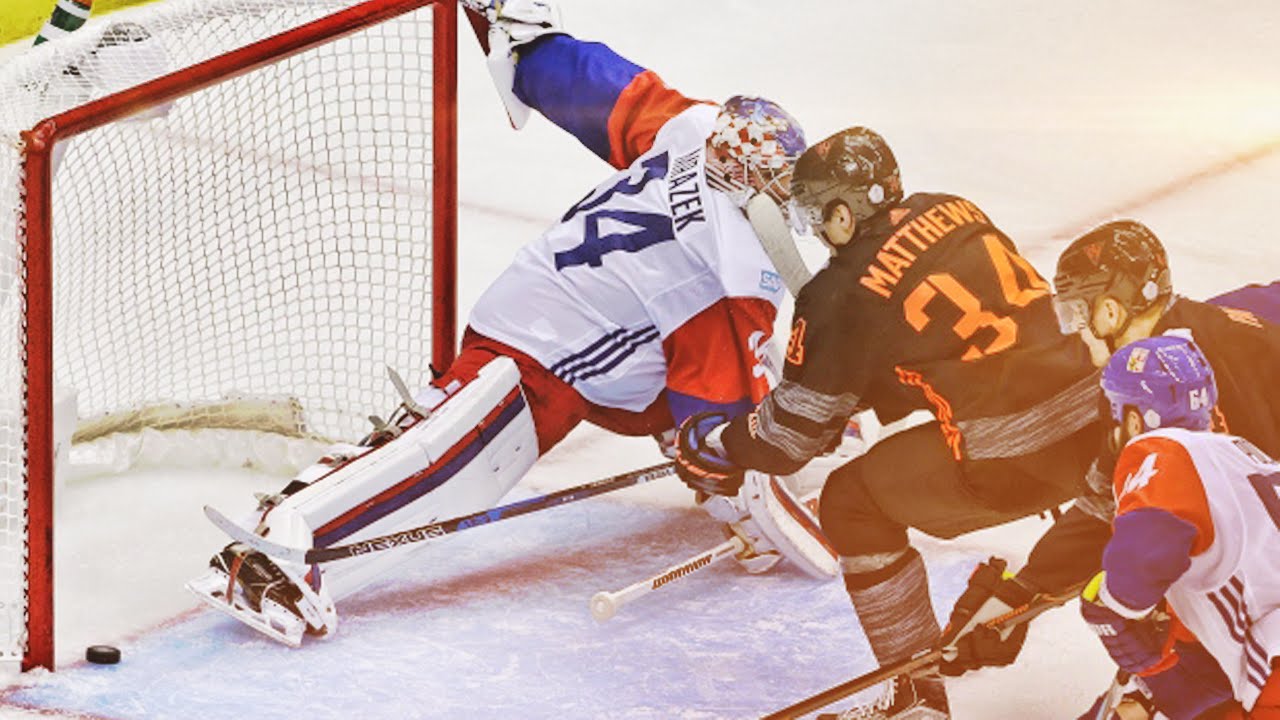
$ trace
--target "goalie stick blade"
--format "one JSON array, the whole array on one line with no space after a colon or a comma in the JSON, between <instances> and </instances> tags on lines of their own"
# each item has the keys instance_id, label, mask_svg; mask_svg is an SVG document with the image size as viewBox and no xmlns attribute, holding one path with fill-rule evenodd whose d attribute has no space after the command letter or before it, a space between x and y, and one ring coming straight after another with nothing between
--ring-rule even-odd
<instances>
[{"instance_id":1,"label":"goalie stick blade","mask_svg":"<svg viewBox=\"0 0 1280 720\"><path fill-rule=\"evenodd\" d=\"M205 505L204 512L207 518L217 527L229 536L233 541L241 543L276 560L303 565L308 563L307 550L289 547L273 542L242 527L233 521L220 511L211 506Z\"/></svg>"},{"instance_id":2,"label":"goalie stick blade","mask_svg":"<svg viewBox=\"0 0 1280 720\"><path fill-rule=\"evenodd\" d=\"M300 647L306 624L301 618L268 599L264 599L262 611L256 611L247 605L237 587L228 599L227 590L230 583L228 575L211 567L206 574L187 582L184 586L206 605L236 620L273 640L294 648Z\"/></svg>"}]
</instances>

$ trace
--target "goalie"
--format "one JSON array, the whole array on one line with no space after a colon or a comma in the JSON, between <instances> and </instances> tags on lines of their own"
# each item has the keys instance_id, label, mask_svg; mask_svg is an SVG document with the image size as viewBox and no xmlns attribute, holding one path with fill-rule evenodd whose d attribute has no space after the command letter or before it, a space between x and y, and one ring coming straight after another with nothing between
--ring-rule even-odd
<instances>
[{"instance_id":1,"label":"goalie","mask_svg":"<svg viewBox=\"0 0 1280 720\"><path fill-rule=\"evenodd\" d=\"M465 2L488 22L490 66L515 126L535 108L618 169L517 257L475 304L458 358L428 389L406 399L394 416L358 444L338 445L275 496L264 500L248 524L274 541L300 547L324 547L490 508L512 488L537 459L584 419L618 434L671 436L678 423L699 412L743 413L764 397L770 386L769 340L783 288L741 207L758 192L785 204L793 162L806 146L797 121L769 100L736 96L721 106L688 98L602 44L581 41L561 32L557 9L549 3L511 0L505 3ZM207 573L187 584L204 601L277 640L297 646L303 633L331 633L337 620L334 604L413 556L420 545L310 567L279 562L234 543L215 556ZM754 480L785 527L761 529L743 500L719 497L707 509L752 545L740 558L750 571L764 571L784 553L815 573L834 572L834 557L810 536L798 551L764 539L817 531L793 497L763 475Z\"/></svg>"}]
</instances>

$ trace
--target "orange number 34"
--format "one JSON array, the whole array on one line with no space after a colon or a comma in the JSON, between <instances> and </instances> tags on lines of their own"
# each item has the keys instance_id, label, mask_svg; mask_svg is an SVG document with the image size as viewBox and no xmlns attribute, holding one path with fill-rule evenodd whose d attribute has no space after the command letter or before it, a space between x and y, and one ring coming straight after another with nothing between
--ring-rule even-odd
<instances>
[{"instance_id":1,"label":"orange number 34","mask_svg":"<svg viewBox=\"0 0 1280 720\"><path fill-rule=\"evenodd\" d=\"M950 273L933 273L921 281L904 300L903 309L907 322L919 333L931 322L926 307L939 293L961 311L961 317L951 328L963 340L968 340L980 329L990 327L997 336L984 347L970 345L962 356L962 360L971 361L1006 350L1017 343L1018 325L1011 317L998 315L982 307L980 300ZM1049 294L1048 285L1025 259L1005 246L995 235L987 234L982 239L995 269L1004 299L1013 307L1024 307L1036 299Z\"/></svg>"}]
</instances>

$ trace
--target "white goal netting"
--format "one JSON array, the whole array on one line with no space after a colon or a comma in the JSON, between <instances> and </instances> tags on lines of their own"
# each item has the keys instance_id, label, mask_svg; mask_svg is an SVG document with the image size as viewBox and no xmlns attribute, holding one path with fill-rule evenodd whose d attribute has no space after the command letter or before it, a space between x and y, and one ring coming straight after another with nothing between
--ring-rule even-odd
<instances>
[{"instance_id":1,"label":"white goal netting","mask_svg":"<svg viewBox=\"0 0 1280 720\"><path fill-rule=\"evenodd\" d=\"M236 427L261 414L277 432L355 440L366 432L368 414L386 414L398 401L384 368L400 369L414 386L427 382L432 349L433 113L433 14L430 5L59 143L54 152L52 260L54 379L75 393L81 436L161 424L179 416L182 426ZM334 0L170 0L99 18L68 38L33 48L0 67L0 600L0 659L22 651L26 528L25 422L28 404L52 399L28 397L25 381L27 306L24 297L23 131L56 114L235 50L356 4Z\"/></svg>"}]
</instances>

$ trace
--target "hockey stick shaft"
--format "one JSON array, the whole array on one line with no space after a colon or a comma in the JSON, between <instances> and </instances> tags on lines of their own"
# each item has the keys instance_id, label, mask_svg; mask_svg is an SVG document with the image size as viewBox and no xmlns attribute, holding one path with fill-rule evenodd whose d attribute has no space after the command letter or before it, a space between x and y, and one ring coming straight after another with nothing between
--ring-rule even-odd
<instances>
[{"instance_id":1,"label":"hockey stick shaft","mask_svg":"<svg viewBox=\"0 0 1280 720\"><path fill-rule=\"evenodd\" d=\"M612 618L621 606L690 574L745 551L746 547L745 542L736 536L721 544L690 559L666 569L658 574L614 592L601 591L595 594L589 602L590 611L595 619L602 622Z\"/></svg>"},{"instance_id":2,"label":"hockey stick shaft","mask_svg":"<svg viewBox=\"0 0 1280 720\"><path fill-rule=\"evenodd\" d=\"M842 683L766 716L761 720L794 720L849 696L900 675L914 675L938 665L943 659L943 649L935 648L918 654L910 658L878 668L870 672ZM1006 616L993 626L1002 632L1029 621L1046 611L1062 605L1077 596L1084 584L1081 584L1060 595L1042 596L1024 608Z\"/></svg>"},{"instance_id":3,"label":"hockey stick shaft","mask_svg":"<svg viewBox=\"0 0 1280 720\"><path fill-rule=\"evenodd\" d=\"M1120 668L1113 679L1095 717L1095 720L1107 720L1122 698L1124 689L1130 678L1130 673Z\"/></svg>"},{"instance_id":4,"label":"hockey stick shaft","mask_svg":"<svg viewBox=\"0 0 1280 720\"><path fill-rule=\"evenodd\" d=\"M205 506L205 515L234 540L276 559L303 564L319 564L430 540L471 528L528 514L663 478L674 474L674 463L668 462L617 475L448 520L437 522L345 545L308 549L287 547L268 540L236 524L215 508Z\"/></svg>"}]
</instances>

